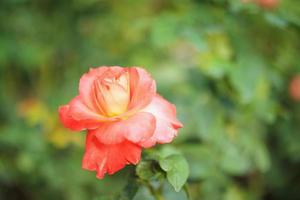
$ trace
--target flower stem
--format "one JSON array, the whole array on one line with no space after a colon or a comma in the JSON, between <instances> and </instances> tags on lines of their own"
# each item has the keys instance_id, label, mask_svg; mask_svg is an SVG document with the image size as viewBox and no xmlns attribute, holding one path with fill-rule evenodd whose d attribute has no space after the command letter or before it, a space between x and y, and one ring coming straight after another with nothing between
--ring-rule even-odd
<instances>
[{"instance_id":1,"label":"flower stem","mask_svg":"<svg viewBox=\"0 0 300 200\"><path fill-rule=\"evenodd\" d=\"M159 190L157 190L148 182L144 182L144 183L147 187L152 195L154 196L156 200L164 200L164 197L160 194Z\"/></svg>"}]
</instances>

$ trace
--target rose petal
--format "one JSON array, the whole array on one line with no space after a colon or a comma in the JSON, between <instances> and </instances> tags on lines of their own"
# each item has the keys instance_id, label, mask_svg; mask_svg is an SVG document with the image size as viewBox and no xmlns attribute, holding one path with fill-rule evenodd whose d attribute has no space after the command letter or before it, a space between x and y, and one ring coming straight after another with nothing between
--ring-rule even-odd
<instances>
[{"instance_id":1,"label":"rose petal","mask_svg":"<svg viewBox=\"0 0 300 200\"><path fill-rule=\"evenodd\" d=\"M81 77L79 83L79 94L82 98L84 103L91 109L96 109L94 105L93 100L92 94L93 86L95 79L96 79L108 70L108 67L104 66L102 67L94 68L90 68L90 70Z\"/></svg>"},{"instance_id":2,"label":"rose petal","mask_svg":"<svg viewBox=\"0 0 300 200\"><path fill-rule=\"evenodd\" d=\"M142 108L149 104L156 93L156 86L155 82L150 75L150 74L143 69L138 67L133 67L129 69L130 83L130 93L131 97L130 102L128 108L128 110L133 110L131 109L137 110Z\"/></svg>"},{"instance_id":3,"label":"rose petal","mask_svg":"<svg viewBox=\"0 0 300 200\"><path fill-rule=\"evenodd\" d=\"M82 101L80 97L81 96L78 96L71 100L70 104L69 102L70 107L70 111L69 111L73 118L78 120L87 119L93 119L98 121L105 120L106 118L92 110L87 107Z\"/></svg>"},{"instance_id":4,"label":"rose petal","mask_svg":"<svg viewBox=\"0 0 300 200\"><path fill-rule=\"evenodd\" d=\"M109 70L103 74L103 78L99 77L94 83L94 93L93 97L96 104L98 108L100 108L101 112L107 116L116 116L123 113L127 110L128 104L130 99L129 74L125 69L120 70L120 68L116 68L119 70L114 70L113 73Z\"/></svg>"},{"instance_id":5,"label":"rose petal","mask_svg":"<svg viewBox=\"0 0 300 200\"><path fill-rule=\"evenodd\" d=\"M143 112L139 112L125 120L121 120L116 122L112 122L102 123L99 128L92 131L96 136L100 142L107 144L114 144L119 143L126 139L132 142L136 143L145 141L149 139L153 135L155 128L155 119L153 115L149 113Z\"/></svg>"},{"instance_id":6,"label":"rose petal","mask_svg":"<svg viewBox=\"0 0 300 200\"><path fill-rule=\"evenodd\" d=\"M86 148L82 163L82 168L93 171L97 171L97 175L96 175L99 179L103 178L106 173L112 174L123 168L127 164L136 164L139 162L141 154L141 147L135 144L125 140L122 143L110 145L107 145L100 143L92 132L88 132L86 140Z\"/></svg>"},{"instance_id":7,"label":"rose petal","mask_svg":"<svg viewBox=\"0 0 300 200\"><path fill-rule=\"evenodd\" d=\"M143 109L144 112L148 112L153 114L155 116L156 120L156 128L154 133L152 137L148 140L140 143L143 147L150 147L154 145L158 142L159 143L168 143L172 141L173 139L177 134L177 130L183 126L176 118L176 107L172 104L165 100L165 99L158 95L155 96L152 101L147 107Z\"/></svg>"},{"instance_id":8,"label":"rose petal","mask_svg":"<svg viewBox=\"0 0 300 200\"><path fill-rule=\"evenodd\" d=\"M60 107L59 110L60 117L65 127L72 129L70 130L78 131L86 129L94 129L100 126L101 121L107 121L108 119L92 111L86 106L84 105L79 96L78 96L71 100L69 104Z\"/></svg>"},{"instance_id":9,"label":"rose petal","mask_svg":"<svg viewBox=\"0 0 300 200\"><path fill-rule=\"evenodd\" d=\"M70 129L74 131L80 131L85 129L85 127L83 123L79 123L78 121L73 119L69 114L69 105L59 106L59 115L62 122L65 127Z\"/></svg>"},{"instance_id":10,"label":"rose petal","mask_svg":"<svg viewBox=\"0 0 300 200\"><path fill-rule=\"evenodd\" d=\"M79 94L81 97L83 101L86 106L92 110L98 111L100 114L105 115L105 114L101 108L101 106L105 106L104 105L100 105L95 101L94 86L94 81L99 78L106 78L113 77L118 74L122 71L124 71L124 68L117 66L108 67L106 66L101 66L103 67L91 68L90 68L89 72L85 73L80 79L79 86Z\"/></svg>"}]
</instances>

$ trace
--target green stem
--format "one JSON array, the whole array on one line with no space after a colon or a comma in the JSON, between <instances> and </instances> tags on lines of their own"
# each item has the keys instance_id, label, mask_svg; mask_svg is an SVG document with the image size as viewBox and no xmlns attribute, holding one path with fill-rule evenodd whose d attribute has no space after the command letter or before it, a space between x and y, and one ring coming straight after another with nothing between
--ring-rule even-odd
<instances>
[{"instance_id":1,"label":"green stem","mask_svg":"<svg viewBox=\"0 0 300 200\"><path fill-rule=\"evenodd\" d=\"M160 192L153 187L150 183L146 182L144 182L144 183L147 187L152 195L154 196L156 200L164 200L164 198L160 193Z\"/></svg>"}]
</instances>

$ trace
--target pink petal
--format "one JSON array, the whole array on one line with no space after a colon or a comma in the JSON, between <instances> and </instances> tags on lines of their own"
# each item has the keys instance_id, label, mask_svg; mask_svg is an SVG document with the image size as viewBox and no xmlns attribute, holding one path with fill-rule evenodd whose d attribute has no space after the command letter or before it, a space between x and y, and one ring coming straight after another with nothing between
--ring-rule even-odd
<instances>
[{"instance_id":1,"label":"pink petal","mask_svg":"<svg viewBox=\"0 0 300 200\"><path fill-rule=\"evenodd\" d=\"M91 120L95 120L99 122L101 121L105 121L109 120L108 118L101 115L94 110L92 110L85 105L82 100L80 96L76 96L74 99L73 98L69 104L70 106L70 113L74 119L82 120L84 119Z\"/></svg>"},{"instance_id":2,"label":"pink petal","mask_svg":"<svg viewBox=\"0 0 300 200\"><path fill-rule=\"evenodd\" d=\"M93 102L93 98L92 93L94 81L109 69L105 66L102 67L94 68L90 68L89 72L85 73L80 79L79 86L79 94L82 98L84 103L91 109L96 109Z\"/></svg>"},{"instance_id":3,"label":"pink petal","mask_svg":"<svg viewBox=\"0 0 300 200\"><path fill-rule=\"evenodd\" d=\"M85 129L85 127L83 123L80 123L76 120L72 118L69 114L69 105L59 106L59 115L62 122L65 127L70 129L74 131L80 131Z\"/></svg>"},{"instance_id":4,"label":"pink petal","mask_svg":"<svg viewBox=\"0 0 300 200\"><path fill-rule=\"evenodd\" d=\"M103 112L101 108L103 105L99 105L95 100L94 85L94 81L99 78L104 78L113 77L117 74L118 74L125 69L124 68L117 66L108 67L106 66L101 66L103 67L91 68L90 68L89 72L85 73L80 79L79 86L79 94L83 100L84 104L86 104L88 108L98 111L101 114L105 114L100 112L102 111Z\"/></svg>"},{"instance_id":5,"label":"pink petal","mask_svg":"<svg viewBox=\"0 0 300 200\"><path fill-rule=\"evenodd\" d=\"M176 115L176 107L160 96L156 94L156 98L155 96L152 101L147 107L143 109L144 112L148 112L153 114L155 116L156 120L156 128L154 133L152 137L148 140L144 142L140 143L143 147L150 147L156 144L157 143L168 143L172 141L173 139L177 134L178 129L182 127L183 125L177 120Z\"/></svg>"},{"instance_id":6,"label":"pink petal","mask_svg":"<svg viewBox=\"0 0 300 200\"><path fill-rule=\"evenodd\" d=\"M126 139L134 143L143 142L147 140L154 134L155 126L155 119L153 115L149 113L144 112L140 112L124 120L120 120L115 122L111 122L103 123L99 128L92 131L101 143L110 144L114 144L122 142Z\"/></svg>"},{"instance_id":7,"label":"pink petal","mask_svg":"<svg viewBox=\"0 0 300 200\"><path fill-rule=\"evenodd\" d=\"M59 113L61 120L65 127L72 129L70 130L78 131L88 129L94 129L98 127L101 123L101 121L106 121L107 119L100 115L94 112L84 105L79 96L78 96L71 100L69 104L60 107L59 109Z\"/></svg>"},{"instance_id":8,"label":"pink petal","mask_svg":"<svg viewBox=\"0 0 300 200\"><path fill-rule=\"evenodd\" d=\"M143 69L138 67L133 67L129 69L130 81L130 93L131 97L128 109L131 110L133 109L136 110L143 108L150 103L153 97L155 96L156 92L156 86L155 82L150 75L150 74Z\"/></svg>"},{"instance_id":9,"label":"pink petal","mask_svg":"<svg viewBox=\"0 0 300 200\"><path fill-rule=\"evenodd\" d=\"M86 140L86 148L82 163L82 168L93 171L97 171L97 175L96 175L99 179L103 178L106 173L112 174L118 171L123 168L127 164L136 164L139 162L141 154L141 147L135 144L125 140L122 143L110 145L103 144L99 142L92 132L88 132Z\"/></svg>"}]
</instances>

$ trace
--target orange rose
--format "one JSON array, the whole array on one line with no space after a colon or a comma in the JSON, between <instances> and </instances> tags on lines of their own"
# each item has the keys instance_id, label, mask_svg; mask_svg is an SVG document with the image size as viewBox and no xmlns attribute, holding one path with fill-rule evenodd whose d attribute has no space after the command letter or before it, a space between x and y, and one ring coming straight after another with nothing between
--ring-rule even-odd
<instances>
[{"instance_id":1,"label":"orange rose","mask_svg":"<svg viewBox=\"0 0 300 200\"><path fill-rule=\"evenodd\" d=\"M60 118L65 127L75 131L87 130L86 143L86 148L82 165L83 169L97 171L97 178L103 178L106 173L112 174L121 169L127 164L137 164L140 158L142 147L147 148L154 146L157 143L170 143L177 134L177 130L183 126L176 118L176 107L170 103L156 93L156 83L144 69L137 67L124 68L116 66L110 67L105 66L92 69L81 77L79 85L79 94L66 105L59 107Z\"/></svg>"},{"instance_id":2,"label":"orange rose","mask_svg":"<svg viewBox=\"0 0 300 200\"><path fill-rule=\"evenodd\" d=\"M257 4L263 8L268 9L273 9L277 7L278 7L279 1L277 0L257 0Z\"/></svg>"},{"instance_id":3,"label":"orange rose","mask_svg":"<svg viewBox=\"0 0 300 200\"><path fill-rule=\"evenodd\" d=\"M289 86L289 90L290 96L291 96L293 100L298 101L300 101L300 75L295 75L297 76L294 76L290 82Z\"/></svg>"}]
</instances>

